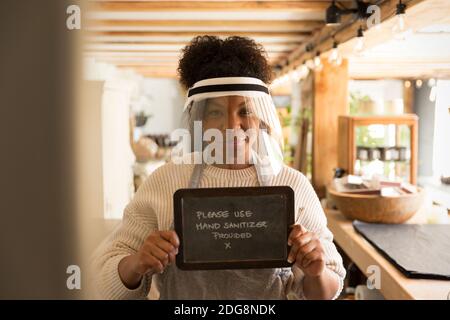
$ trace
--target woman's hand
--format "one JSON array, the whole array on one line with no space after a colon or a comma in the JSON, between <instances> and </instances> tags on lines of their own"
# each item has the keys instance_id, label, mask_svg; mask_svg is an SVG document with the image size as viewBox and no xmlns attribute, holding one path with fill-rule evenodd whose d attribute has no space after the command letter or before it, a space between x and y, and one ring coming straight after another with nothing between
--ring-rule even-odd
<instances>
[{"instance_id":1,"label":"woman's hand","mask_svg":"<svg viewBox=\"0 0 450 320\"><path fill-rule=\"evenodd\" d=\"M162 273L168 264L175 262L175 257L178 252L179 243L179 239L175 231L155 231L148 236L139 250L135 255L137 256L136 263L134 270L137 274L143 275L149 272L155 272Z\"/></svg>"},{"instance_id":2,"label":"woman's hand","mask_svg":"<svg viewBox=\"0 0 450 320\"><path fill-rule=\"evenodd\" d=\"M339 288L339 283L335 274L327 268L325 268L325 256L323 248L320 241L315 233L307 231L302 225L294 225L288 239L288 244L291 248L288 258L288 262L294 262L296 266L302 270L305 275L303 282L303 293L307 299L329 299L333 298Z\"/></svg>"},{"instance_id":3,"label":"woman's hand","mask_svg":"<svg viewBox=\"0 0 450 320\"><path fill-rule=\"evenodd\" d=\"M323 248L317 236L312 232L307 231L303 226L297 224L293 226L288 239L288 244L291 248L288 258L288 261L294 264L303 271L306 276L315 277L319 277L323 272L325 268L325 257Z\"/></svg>"},{"instance_id":4,"label":"woman's hand","mask_svg":"<svg viewBox=\"0 0 450 320\"><path fill-rule=\"evenodd\" d=\"M162 273L168 264L175 262L175 257L178 253L179 239L175 231L169 230L171 231L156 231L151 233L146 239L140 248L136 253L126 257L119 262L119 274L121 279L125 286L131 289L138 287L144 275L148 273Z\"/></svg>"}]
</instances>

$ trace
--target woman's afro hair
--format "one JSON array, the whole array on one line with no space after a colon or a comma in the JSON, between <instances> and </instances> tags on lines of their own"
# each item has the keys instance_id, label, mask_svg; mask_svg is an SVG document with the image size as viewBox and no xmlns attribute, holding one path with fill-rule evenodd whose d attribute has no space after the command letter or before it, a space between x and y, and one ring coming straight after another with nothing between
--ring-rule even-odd
<instances>
[{"instance_id":1,"label":"woman's afro hair","mask_svg":"<svg viewBox=\"0 0 450 320\"><path fill-rule=\"evenodd\" d=\"M191 41L182 51L182 57L179 62L178 71L180 78L180 83L187 89L191 87L196 82L204 79L222 77L253 77L261 80L268 85L272 78L272 71L267 61L267 55L263 47L250 38L236 36L232 36L225 39L221 39L218 37L205 35L195 37Z\"/></svg>"}]
</instances>

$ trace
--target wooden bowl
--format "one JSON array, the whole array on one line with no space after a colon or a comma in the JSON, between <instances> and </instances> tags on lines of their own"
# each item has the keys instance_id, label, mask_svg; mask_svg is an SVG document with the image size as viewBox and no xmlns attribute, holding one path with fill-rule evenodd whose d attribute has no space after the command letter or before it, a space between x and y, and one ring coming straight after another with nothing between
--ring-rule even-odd
<instances>
[{"instance_id":1,"label":"wooden bowl","mask_svg":"<svg viewBox=\"0 0 450 320\"><path fill-rule=\"evenodd\" d=\"M411 218L420 208L424 200L424 190L418 187L418 193L412 194L407 194L394 197L382 197L379 195L368 195L345 193L338 192L331 188L327 188L329 198L346 217L352 220L357 220L374 223L392 223L390 224L402 223Z\"/></svg>"}]
</instances>

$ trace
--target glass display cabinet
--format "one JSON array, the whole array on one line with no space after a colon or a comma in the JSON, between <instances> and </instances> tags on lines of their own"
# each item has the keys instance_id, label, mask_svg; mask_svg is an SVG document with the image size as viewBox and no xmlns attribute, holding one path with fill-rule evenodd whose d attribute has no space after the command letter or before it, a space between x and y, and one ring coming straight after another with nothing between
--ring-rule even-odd
<instances>
[{"instance_id":1,"label":"glass display cabinet","mask_svg":"<svg viewBox=\"0 0 450 320\"><path fill-rule=\"evenodd\" d=\"M415 114L404 114L396 116L370 116L366 117L350 116L339 116L338 151L338 167L344 169L346 173L351 174L359 175L369 179L375 175L391 181L408 182L416 185L417 175L418 118Z\"/></svg>"}]
</instances>

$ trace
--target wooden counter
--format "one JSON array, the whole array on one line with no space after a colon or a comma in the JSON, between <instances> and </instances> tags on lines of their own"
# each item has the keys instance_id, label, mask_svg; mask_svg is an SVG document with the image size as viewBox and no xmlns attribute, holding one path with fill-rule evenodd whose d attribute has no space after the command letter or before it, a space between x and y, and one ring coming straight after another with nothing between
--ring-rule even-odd
<instances>
[{"instance_id":1,"label":"wooden counter","mask_svg":"<svg viewBox=\"0 0 450 320\"><path fill-rule=\"evenodd\" d=\"M381 286L380 290L386 299L450 299L450 281L421 279L410 279L405 276L392 264L387 260L368 242L353 229L352 222L343 216L340 212L335 210L325 209L328 221L328 226L334 235L334 240L344 251L365 275L369 266L374 265L379 266L381 274Z\"/></svg>"}]
</instances>

